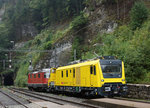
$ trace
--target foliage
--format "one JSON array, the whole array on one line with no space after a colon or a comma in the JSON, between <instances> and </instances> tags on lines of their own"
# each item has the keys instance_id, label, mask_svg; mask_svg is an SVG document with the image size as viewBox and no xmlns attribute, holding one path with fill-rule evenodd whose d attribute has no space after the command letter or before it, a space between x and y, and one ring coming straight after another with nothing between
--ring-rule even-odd
<instances>
[{"instance_id":1,"label":"foliage","mask_svg":"<svg viewBox=\"0 0 150 108\"><path fill-rule=\"evenodd\" d=\"M46 50L50 50L52 48L52 44L51 41L47 41L49 42L45 43L44 48Z\"/></svg>"},{"instance_id":2,"label":"foliage","mask_svg":"<svg viewBox=\"0 0 150 108\"><path fill-rule=\"evenodd\" d=\"M72 55L74 55L74 51L76 50L76 59L80 59L81 57L81 52L80 48L81 50L80 41L78 37L77 36L74 40L72 47ZM73 60L73 57L72 58Z\"/></svg>"},{"instance_id":3,"label":"foliage","mask_svg":"<svg viewBox=\"0 0 150 108\"><path fill-rule=\"evenodd\" d=\"M27 48L41 50L50 50L53 44L68 34L66 33L70 32L76 33L74 39L72 47L72 56L75 49L77 53L77 59L83 59L94 58L95 56L93 52L95 52L99 55L111 55L118 56L118 58L123 60L125 63L126 77L128 82L132 82L136 83L142 81L149 82L149 80L144 78L146 76L150 77L150 34L150 21L145 22L148 16L148 12L143 3L139 2L135 3L134 7L132 9L131 14L131 18L130 27L125 25L120 27L116 29L114 33L106 34L101 34L99 33L93 41L91 46L83 45L84 39L84 35L82 30L88 22L88 20L81 11L82 11L85 5L82 3L85 1L86 5L89 6L92 4L95 5L93 0L16 0L15 4L11 5L7 4L5 13L3 19L4 23L0 23L0 47L7 48L11 45L5 43L9 43L10 40L17 40L17 30L24 24L29 23L33 23L40 32L40 34L35 37L34 40L28 42L24 48L25 49ZM28 61L22 60L19 64L19 68L15 82L16 85L21 86L26 86L27 82L27 77L29 64ZM44 55L43 53L30 52L19 58L28 58L32 59L33 65L34 67ZM56 22L60 22L70 18L76 16L71 23L70 26L62 30L56 30L56 32L53 31L53 28L57 28ZM103 3L110 1L109 3L116 3L116 0L102 0ZM52 29L48 28L50 24L55 24ZM4 58L4 53L2 53L1 59ZM94 46L95 43L99 43L98 45ZM29 56L32 55L32 57Z\"/></svg>"},{"instance_id":4,"label":"foliage","mask_svg":"<svg viewBox=\"0 0 150 108\"><path fill-rule=\"evenodd\" d=\"M8 34L7 30L8 30L5 25L6 24L1 23L0 26L0 47L5 48L7 48L9 46L8 41Z\"/></svg>"},{"instance_id":5,"label":"foliage","mask_svg":"<svg viewBox=\"0 0 150 108\"><path fill-rule=\"evenodd\" d=\"M81 13L80 12L83 8L84 7L82 3L84 1L82 0L32 0L29 5L31 9L33 9L32 11L34 15L34 19L35 19L37 24L40 25L40 24L45 27L46 26L47 26L52 23L57 21L61 21L67 17L70 16L77 14ZM39 18L38 20L36 19Z\"/></svg>"},{"instance_id":6,"label":"foliage","mask_svg":"<svg viewBox=\"0 0 150 108\"><path fill-rule=\"evenodd\" d=\"M41 40L40 39L36 39L36 40L35 44L40 45L41 44Z\"/></svg>"},{"instance_id":7,"label":"foliage","mask_svg":"<svg viewBox=\"0 0 150 108\"><path fill-rule=\"evenodd\" d=\"M71 19L69 18L73 16L79 14L82 9L83 11L84 6L83 1L85 0L15 0L15 2L12 2L10 1L5 4L6 6L6 10L2 19L5 24L8 31L5 32L9 35L7 36L10 39L8 40L13 40L18 41L20 34L19 34L23 25L32 23L36 27L39 32L43 29L49 27L49 25L66 20L67 19ZM4 2L0 0L0 4L2 2Z\"/></svg>"},{"instance_id":8,"label":"foliage","mask_svg":"<svg viewBox=\"0 0 150 108\"><path fill-rule=\"evenodd\" d=\"M57 32L53 33L52 34L52 29L50 28L40 31L42 32L36 36L33 40L28 41L22 49L26 49L28 48L35 50L35 49L40 50L50 50L52 46L52 44L56 42L57 40L57 39L61 38L65 35L67 34L67 33L70 29L70 27L67 28L63 30L58 30ZM33 52L29 52L23 56L22 57L21 55L19 59L23 59L23 58L27 60L25 61L20 61L22 62L18 64L19 66L19 70L17 72L17 76L15 80L15 85L18 86L26 86L27 82L27 73L29 72L28 68L29 64L29 60L32 60L32 66L35 67L40 60L47 54L45 53ZM25 78L22 80L20 79Z\"/></svg>"},{"instance_id":9,"label":"foliage","mask_svg":"<svg viewBox=\"0 0 150 108\"><path fill-rule=\"evenodd\" d=\"M48 37L46 38L46 42L50 41L53 35L52 33L49 33Z\"/></svg>"},{"instance_id":10,"label":"foliage","mask_svg":"<svg viewBox=\"0 0 150 108\"><path fill-rule=\"evenodd\" d=\"M148 10L145 5L144 2L140 1L137 2L136 1L132 9L131 8L130 17L131 22L130 20L130 25L132 30L136 30L136 28L140 28L142 24L148 17Z\"/></svg>"},{"instance_id":11,"label":"foliage","mask_svg":"<svg viewBox=\"0 0 150 108\"><path fill-rule=\"evenodd\" d=\"M63 30L59 30L58 29L56 33L51 32L53 31L48 30L49 28L48 27L52 24L55 24L53 28L57 28L57 25L54 23L58 23L64 21L80 14L80 12L84 9L85 5L83 4L84 0L15 0L15 2L10 1L5 4L5 8L6 10L2 19L3 23L1 24L0 25L0 36L1 40L0 47L5 47L9 48L10 46L9 41L15 41L15 42L19 41L20 37L19 37L22 30L22 26L26 24L34 24L34 25L41 33L34 38L35 39L26 43L25 47L21 48L22 50L27 49L36 50L34 49L41 50L45 50L43 49L50 50L53 43L67 35L68 31L72 30L71 29L71 25ZM29 63L28 63L28 59L32 59L33 66L34 66L38 63L40 59L44 54L33 52L29 52L22 56L18 53L17 59L25 58L27 61L22 61L16 66L14 70L17 71L17 76L15 82L16 85L21 86L25 86L27 82L27 76ZM0 56L4 59L6 57ZM44 28L48 28L48 29L47 30Z\"/></svg>"},{"instance_id":12,"label":"foliage","mask_svg":"<svg viewBox=\"0 0 150 108\"><path fill-rule=\"evenodd\" d=\"M71 25L74 30L79 30L84 27L87 23L88 22L87 18L84 17L82 13L80 16L78 16L75 18L74 19L71 24Z\"/></svg>"},{"instance_id":13,"label":"foliage","mask_svg":"<svg viewBox=\"0 0 150 108\"><path fill-rule=\"evenodd\" d=\"M18 86L23 87L27 85L28 71L29 63L27 63L27 62L23 60L21 64L20 63L20 67L17 74L15 81L15 85Z\"/></svg>"},{"instance_id":14,"label":"foliage","mask_svg":"<svg viewBox=\"0 0 150 108\"><path fill-rule=\"evenodd\" d=\"M82 55L82 59L84 60L85 59L92 59L96 57L93 53L92 50L91 52L89 51L90 52L86 52L86 53Z\"/></svg>"},{"instance_id":15,"label":"foliage","mask_svg":"<svg viewBox=\"0 0 150 108\"><path fill-rule=\"evenodd\" d=\"M150 62L150 39L150 34L149 29L150 25L150 21L148 21L144 23L141 29L138 29L134 31L134 34L130 29L130 27L126 26L121 26L112 33L108 34L104 34L100 36L98 34L98 37L102 37L102 40L99 41L104 43L99 45L94 48L92 47L93 50L89 52L87 52L85 56L82 57L85 59L90 58L90 57L95 55L90 52L93 52L97 50L98 56L99 55L102 56L106 55L107 56L111 55L112 56L116 56L120 59L124 61L125 65L126 76L127 82L132 83L150 83L148 79L150 76L150 66L149 68ZM96 49L100 49L98 50Z\"/></svg>"}]
</instances>

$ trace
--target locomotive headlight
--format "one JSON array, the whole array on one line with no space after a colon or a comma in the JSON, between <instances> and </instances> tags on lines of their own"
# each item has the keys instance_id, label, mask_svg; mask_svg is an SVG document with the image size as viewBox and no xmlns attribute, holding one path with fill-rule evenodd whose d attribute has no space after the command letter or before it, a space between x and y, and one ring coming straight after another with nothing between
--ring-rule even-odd
<instances>
[{"instance_id":1,"label":"locomotive headlight","mask_svg":"<svg viewBox=\"0 0 150 108\"><path fill-rule=\"evenodd\" d=\"M122 81L125 81L123 78Z\"/></svg>"},{"instance_id":2,"label":"locomotive headlight","mask_svg":"<svg viewBox=\"0 0 150 108\"><path fill-rule=\"evenodd\" d=\"M104 82L103 78L101 81L102 82Z\"/></svg>"}]
</instances>

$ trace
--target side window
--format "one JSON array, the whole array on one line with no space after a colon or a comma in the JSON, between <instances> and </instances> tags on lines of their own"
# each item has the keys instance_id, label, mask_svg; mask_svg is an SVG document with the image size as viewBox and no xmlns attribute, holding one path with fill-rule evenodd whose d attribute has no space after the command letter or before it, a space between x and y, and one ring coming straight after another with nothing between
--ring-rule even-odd
<instances>
[{"instance_id":1,"label":"side window","mask_svg":"<svg viewBox=\"0 0 150 108\"><path fill-rule=\"evenodd\" d=\"M94 66L94 75L96 75L96 66Z\"/></svg>"},{"instance_id":2,"label":"side window","mask_svg":"<svg viewBox=\"0 0 150 108\"><path fill-rule=\"evenodd\" d=\"M34 74L34 78L36 78L36 74Z\"/></svg>"},{"instance_id":3,"label":"side window","mask_svg":"<svg viewBox=\"0 0 150 108\"><path fill-rule=\"evenodd\" d=\"M40 78L40 74L38 74L38 78Z\"/></svg>"},{"instance_id":4,"label":"side window","mask_svg":"<svg viewBox=\"0 0 150 108\"><path fill-rule=\"evenodd\" d=\"M68 77L68 70L66 70L66 77Z\"/></svg>"},{"instance_id":5,"label":"side window","mask_svg":"<svg viewBox=\"0 0 150 108\"><path fill-rule=\"evenodd\" d=\"M32 78L32 74L30 74L30 78Z\"/></svg>"},{"instance_id":6,"label":"side window","mask_svg":"<svg viewBox=\"0 0 150 108\"><path fill-rule=\"evenodd\" d=\"M44 78L46 78L46 73L44 73Z\"/></svg>"},{"instance_id":7,"label":"side window","mask_svg":"<svg viewBox=\"0 0 150 108\"><path fill-rule=\"evenodd\" d=\"M63 70L61 73L63 79Z\"/></svg>"},{"instance_id":8,"label":"side window","mask_svg":"<svg viewBox=\"0 0 150 108\"><path fill-rule=\"evenodd\" d=\"M92 75L93 71L93 66L90 66L90 72Z\"/></svg>"},{"instance_id":9,"label":"side window","mask_svg":"<svg viewBox=\"0 0 150 108\"><path fill-rule=\"evenodd\" d=\"M73 69L73 78L75 78L75 69Z\"/></svg>"}]
</instances>

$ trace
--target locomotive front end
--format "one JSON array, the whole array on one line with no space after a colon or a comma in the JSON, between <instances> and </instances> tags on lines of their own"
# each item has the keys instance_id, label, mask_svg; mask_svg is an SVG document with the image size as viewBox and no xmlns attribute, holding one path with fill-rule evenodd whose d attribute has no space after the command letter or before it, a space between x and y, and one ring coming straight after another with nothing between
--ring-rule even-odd
<instances>
[{"instance_id":1,"label":"locomotive front end","mask_svg":"<svg viewBox=\"0 0 150 108\"><path fill-rule=\"evenodd\" d=\"M102 59L101 61L100 59L101 75L101 82L102 86L100 91L101 95L105 96L109 96L111 97L115 95L120 95L118 96L125 95L126 95L127 91L127 88L125 79L124 64L121 60L113 59Z\"/></svg>"}]
</instances>

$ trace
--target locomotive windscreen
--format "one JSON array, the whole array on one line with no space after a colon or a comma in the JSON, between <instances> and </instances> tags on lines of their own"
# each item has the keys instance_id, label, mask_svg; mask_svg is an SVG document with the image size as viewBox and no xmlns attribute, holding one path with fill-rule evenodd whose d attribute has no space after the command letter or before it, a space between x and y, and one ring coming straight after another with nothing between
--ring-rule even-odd
<instances>
[{"instance_id":1,"label":"locomotive windscreen","mask_svg":"<svg viewBox=\"0 0 150 108\"><path fill-rule=\"evenodd\" d=\"M104 79L105 78L121 78L122 76L122 64L121 60L100 60L101 69L102 69Z\"/></svg>"}]
</instances>

